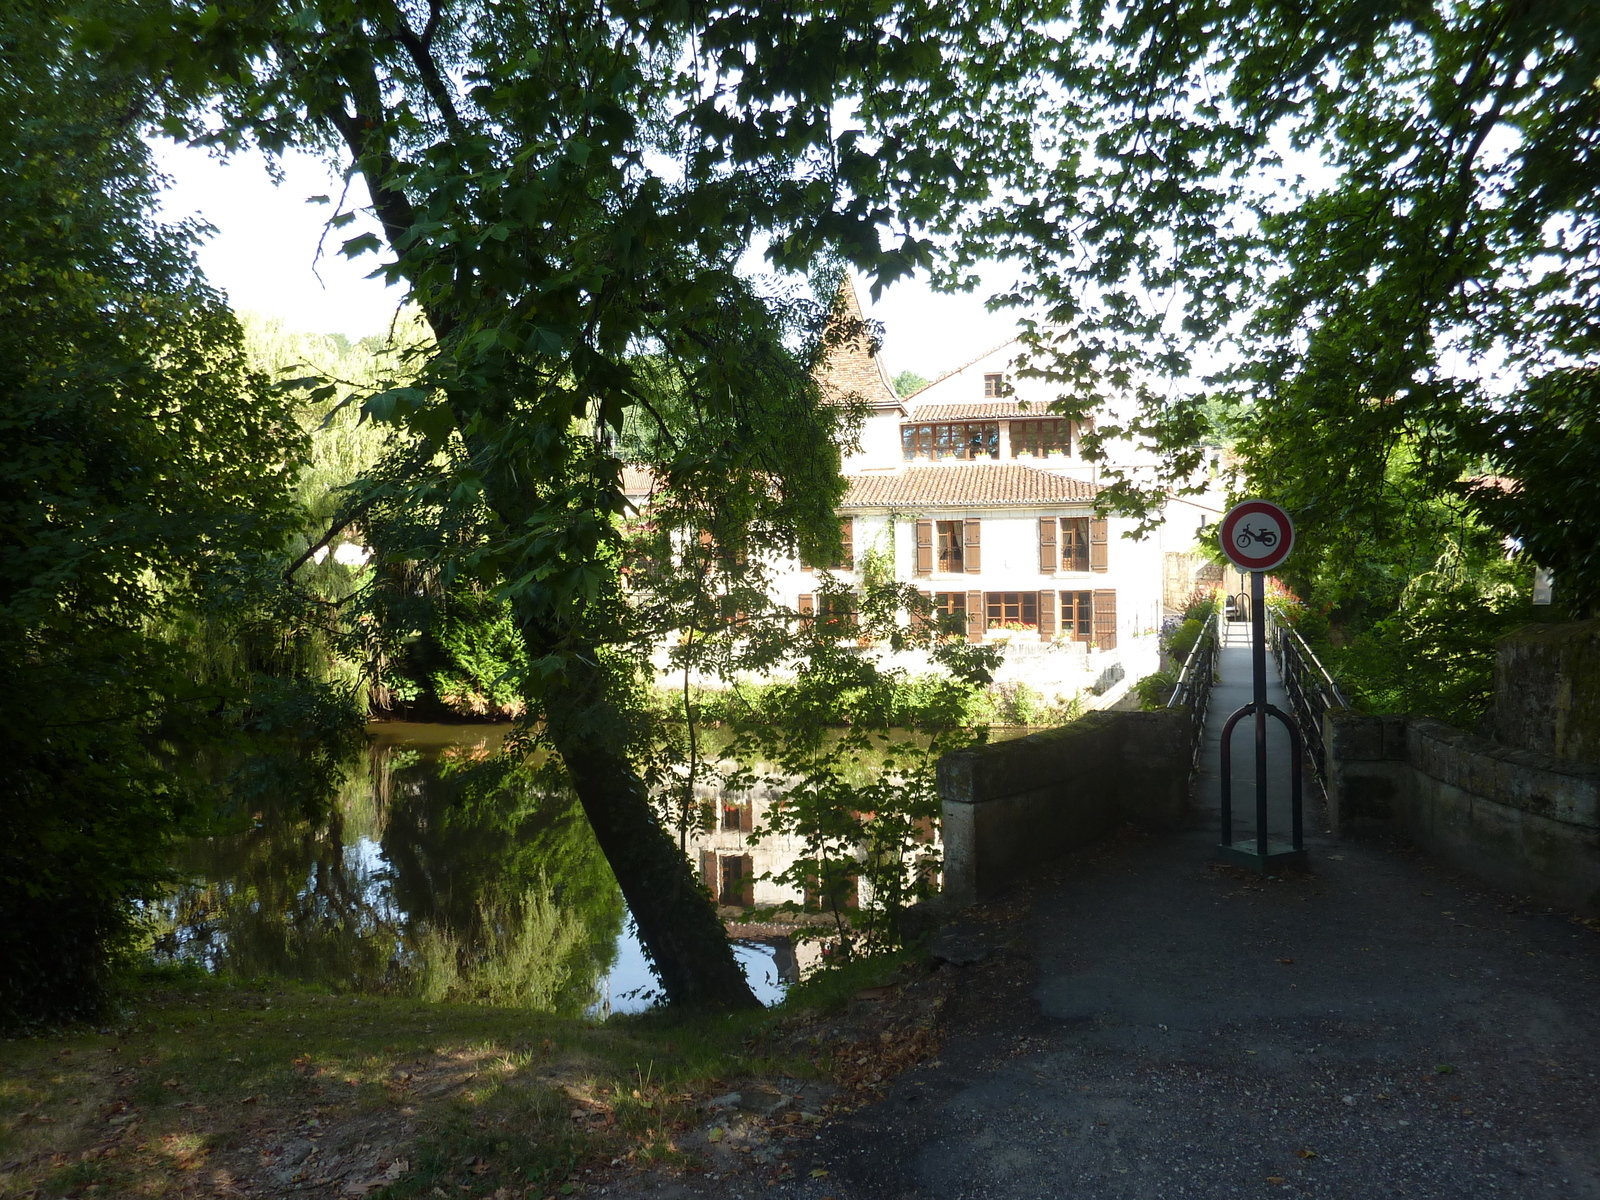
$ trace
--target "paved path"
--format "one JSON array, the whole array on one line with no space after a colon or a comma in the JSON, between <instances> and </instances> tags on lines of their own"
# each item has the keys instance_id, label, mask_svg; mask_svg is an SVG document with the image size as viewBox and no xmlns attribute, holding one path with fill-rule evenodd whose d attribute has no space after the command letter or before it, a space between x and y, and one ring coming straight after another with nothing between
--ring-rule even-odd
<instances>
[{"instance_id":1,"label":"paved path","mask_svg":"<svg viewBox=\"0 0 1600 1200\"><path fill-rule=\"evenodd\" d=\"M1312 873L1268 881L1216 864L1216 735L1249 686L1247 650L1224 650L1193 827L1174 837L1114 839L1077 857L1054 883L1037 891L1019 950L1005 962L966 968L973 980L940 1060L900 1078L889 1097L825 1131L817 1155L830 1174L796 1189L810 1198L970 1197L1199 1198L1244 1196L1600 1198L1600 936L1562 916L1486 890L1400 849L1331 839L1314 808L1306 816ZM1249 774L1248 729L1240 729L1238 749ZM1248 778L1235 804L1249 824Z\"/></svg>"}]
</instances>

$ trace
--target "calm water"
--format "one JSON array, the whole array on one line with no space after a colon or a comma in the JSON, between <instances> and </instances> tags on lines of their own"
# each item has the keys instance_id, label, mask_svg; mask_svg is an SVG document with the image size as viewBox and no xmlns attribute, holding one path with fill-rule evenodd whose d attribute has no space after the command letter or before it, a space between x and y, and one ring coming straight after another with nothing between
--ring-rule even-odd
<instances>
[{"instance_id":1,"label":"calm water","mask_svg":"<svg viewBox=\"0 0 1600 1200\"><path fill-rule=\"evenodd\" d=\"M540 788L529 772L497 758L503 728L388 723L374 726L371 748L350 766L347 782L326 812L306 812L297 804L264 802L238 820L239 831L189 843L178 863L190 880L157 911L157 957L188 960L247 979L300 980L352 991L513 1005L574 1015L640 1011L656 1001L655 984L618 889L575 801ZM781 941L736 943L735 950L757 995L769 1004L779 999L795 974L793 955Z\"/></svg>"}]
</instances>

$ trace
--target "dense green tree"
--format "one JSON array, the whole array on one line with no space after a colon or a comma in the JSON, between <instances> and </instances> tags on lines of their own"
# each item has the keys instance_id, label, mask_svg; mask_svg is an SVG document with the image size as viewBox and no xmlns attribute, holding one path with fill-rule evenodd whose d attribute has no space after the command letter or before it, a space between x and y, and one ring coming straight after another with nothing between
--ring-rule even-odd
<instances>
[{"instance_id":1,"label":"dense green tree","mask_svg":"<svg viewBox=\"0 0 1600 1200\"><path fill-rule=\"evenodd\" d=\"M657 822L637 766L631 760L640 618L622 588L620 460L613 449L631 411L659 426L660 470L681 509L702 512L725 544L740 525L769 547L836 540L837 413L821 405L812 377L824 312L759 286L737 268L753 244L786 269L806 269L837 253L884 280L928 260L929 243L906 224L891 247L882 238L899 202L936 191L944 200L986 192L988 179L966 172L947 141L868 140L834 119L843 104L898 84L925 111L965 103L948 81L953 58L1004 70L1012 27L991 8L932 13L917 5L694 9L623 4L495 4L488 0L252 2L157 4L120 22L84 25L85 36L131 70L166 83L165 128L219 146L306 144L328 150L365 181L382 234L351 238L346 253L388 248L387 272L405 282L437 341L415 384L370 398L370 415L402 424L429 454L380 481L395 505L462 511L471 536L447 547L415 545L447 570L494 587L509 600L529 661L522 687L544 738L557 750L673 1000L754 1003L694 873Z\"/></svg>"},{"instance_id":2,"label":"dense green tree","mask_svg":"<svg viewBox=\"0 0 1600 1200\"><path fill-rule=\"evenodd\" d=\"M929 383L927 379L914 372L908 370L898 373L893 380L897 394L902 397L908 396L924 387Z\"/></svg>"},{"instance_id":3,"label":"dense green tree","mask_svg":"<svg viewBox=\"0 0 1600 1200\"><path fill-rule=\"evenodd\" d=\"M154 218L158 183L136 123L139 95L100 76L62 38L61 5L25 0L0 15L0 488L0 1020L85 1013L103 1004L108 967L136 933L137 909L165 880L173 831L216 801L199 790L198 766L240 764L241 734L299 734L341 722L346 711L332 692L315 689L249 683L263 662L219 662L202 654L206 628L230 620L235 633L269 621L279 648L294 635L273 613L282 546L298 520L292 490L305 445L287 399L247 366L237 322L194 267L195 227L163 225ZM313 790L337 772L309 743L310 754L291 763L295 786ZM255 770L234 774L234 788L268 784L274 764L255 759Z\"/></svg>"},{"instance_id":4,"label":"dense green tree","mask_svg":"<svg viewBox=\"0 0 1600 1200\"><path fill-rule=\"evenodd\" d=\"M1087 409L1111 389L1137 398L1128 418L1102 420L1101 437L1131 431L1169 453L1165 478L1120 480L1111 502L1149 507L1196 467L1205 392L1231 403L1246 489L1282 501L1296 516L1306 554L1288 568L1299 587L1310 585L1303 562L1359 558L1364 544L1404 540L1404 492L1416 491L1474 516L1483 535L1516 538L1529 556L1556 571L1560 592L1577 612L1600 605L1600 529L1584 497L1594 488L1600 189L1600 24L1584 3L1438 2L1386 7L1340 0L1310 6L1267 0L1140 1L1067 8L1023 48L1044 89L1039 107L1011 127L1031 130L1038 153L1018 156L994 140L988 161L1008 186L945 224L962 247L949 276L983 255L1013 262L1020 282L1003 298L1033 310L1033 367L1062 384L1064 410ZM1474 485L1487 472L1510 479L1512 487ZM1191 373L1212 373L1207 383L1173 384Z\"/></svg>"}]
</instances>

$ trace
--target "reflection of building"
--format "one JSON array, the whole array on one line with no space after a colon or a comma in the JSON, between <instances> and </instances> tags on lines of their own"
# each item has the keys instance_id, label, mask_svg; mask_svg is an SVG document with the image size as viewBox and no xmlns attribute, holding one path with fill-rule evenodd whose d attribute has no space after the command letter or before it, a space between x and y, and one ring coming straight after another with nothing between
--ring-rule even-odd
<instances>
[{"instance_id":1,"label":"reflection of building","mask_svg":"<svg viewBox=\"0 0 1600 1200\"><path fill-rule=\"evenodd\" d=\"M770 798L761 792L737 797L702 788L701 799L714 804L714 820L711 832L691 834L689 848L691 856L700 864L702 878L720 906L746 908L805 902L802 890L760 878L766 874L778 875L787 870L802 854L805 846L800 838L767 834L754 843L746 836L762 824Z\"/></svg>"}]
</instances>

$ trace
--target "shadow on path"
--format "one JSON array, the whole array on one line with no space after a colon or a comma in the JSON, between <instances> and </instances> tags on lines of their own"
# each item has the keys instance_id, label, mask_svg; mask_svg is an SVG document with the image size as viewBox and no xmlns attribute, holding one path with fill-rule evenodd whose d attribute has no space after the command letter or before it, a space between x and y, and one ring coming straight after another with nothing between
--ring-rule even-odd
<instances>
[{"instance_id":1,"label":"shadow on path","mask_svg":"<svg viewBox=\"0 0 1600 1200\"><path fill-rule=\"evenodd\" d=\"M1600 939L1585 927L1457 878L1402 849L1328 838L1314 803L1305 816L1312 872L1268 880L1215 864L1217 730L1248 692L1248 650L1225 649L1191 829L1163 838L1123 835L1076 856L1034 892L1021 952L1002 962L957 969L973 972L967 1001L951 1014L942 1059L899 1078L888 1098L829 1127L817 1149L829 1176L797 1183L789 1194L855 1200L882 1197L1232 1197L1239 1196L1600 1198L1600 1130L1595 1105L1600 1058ZM1248 830L1253 807L1246 727L1236 747L1245 770L1235 804ZM1287 739L1279 732L1273 786L1287 795Z\"/></svg>"}]
</instances>

